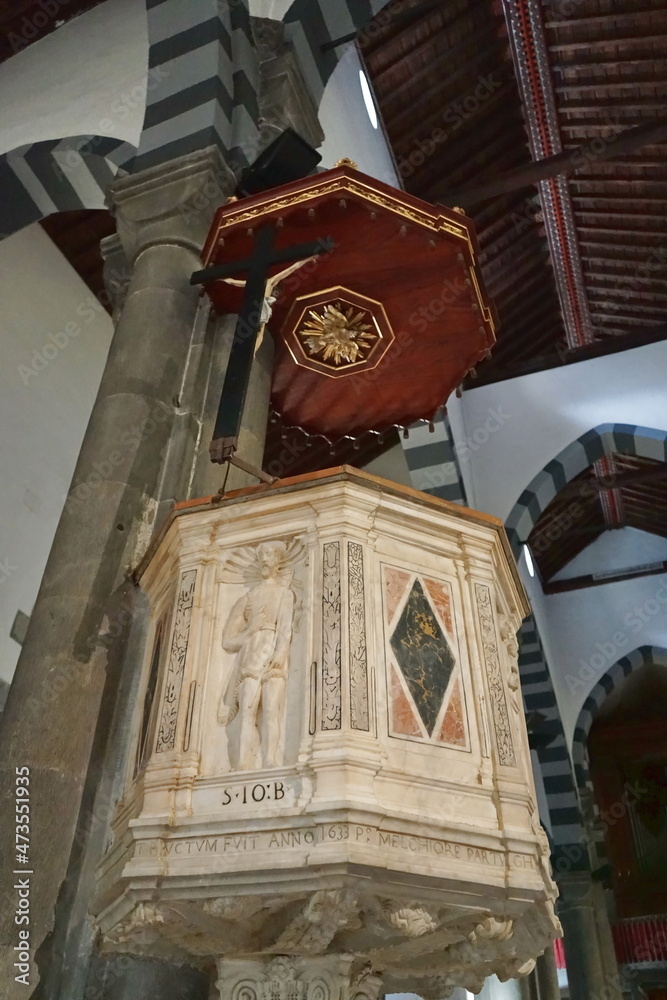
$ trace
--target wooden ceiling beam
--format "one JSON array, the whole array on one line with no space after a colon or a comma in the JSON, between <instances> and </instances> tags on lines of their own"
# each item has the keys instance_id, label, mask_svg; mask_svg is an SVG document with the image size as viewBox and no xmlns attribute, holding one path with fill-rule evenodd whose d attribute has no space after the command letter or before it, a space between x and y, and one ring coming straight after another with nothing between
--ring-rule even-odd
<instances>
[{"instance_id":1,"label":"wooden ceiling beam","mask_svg":"<svg viewBox=\"0 0 667 1000\"><path fill-rule=\"evenodd\" d=\"M658 97L648 97L618 98L621 103L617 104L601 99L593 103L559 101L558 112L565 114L572 114L585 113L598 114L602 112L613 114L616 121L620 124L619 120L621 116L630 116L630 112L652 109L659 111L667 107L667 97L662 96Z\"/></svg>"},{"instance_id":2,"label":"wooden ceiling beam","mask_svg":"<svg viewBox=\"0 0 667 1000\"><path fill-rule=\"evenodd\" d=\"M654 33L634 36L610 37L599 39L592 39L570 42L556 42L549 46L551 52L560 53L583 51L588 52L606 48L616 48L620 46L641 46L667 43L667 34L661 33Z\"/></svg>"},{"instance_id":3,"label":"wooden ceiling beam","mask_svg":"<svg viewBox=\"0 0 667 1000\"><path fill-rule=\"evenodd\" d=\"M571 18L567 20L545 20L545 27L549 29L557 29L562 28L575 29L600 24L609 25L610 21L623 20L642 20L648 16L655 16L657 12L656 8L647 9L643 8L624 11L613 10L607 13Z\"/></svg>"},{"instance_id":4,"label":"wooden ceiling beam","mask_svg":"<svg viewBox=\"0 0 667 1000\"><path fill-rule=\"evenodd\" d=\"M612 583L634 579L641 577L657 575L664 572L667 568L667 561L663 561L658 568L640 568L630 573L619 573L601 578L591 575L575 577L560 581L552 581L543 583L543 592L548 595L600 586Z\"/></svg>"},{"instance_id":5,"label":"wooden ceiling beam","mask_svg":"<svg viewBox=\"0 0 667 1000\"><path fill-rule=\"evenodd\" d=\"M636 257L628 256L623 257L608 252L603 254L585 253L581 255L582 261L593 264L601 263L610 265L621 264L635 268L643 261L637 261ZM599 248L607 251L611 249L631 254L640 254L645 258L650 248L645 245L634 245L630 244L620 247L613 243L607 243L580 239L579 243L581 248Z\"/></svg>"},{"instance_id":6,"label":"wooden ceiling beam","mask_svg":"<svg viewBox=\"0 0 667 1000\"><path fill-rule=\"evenodd\" d=\"M446 196L451 204L470 205L482 200L536 184L540 181L562 174L566 175L576 173L578 167L589 167L591 158L590 144L586 143L576 149L571 149L551 157L525 165L493 180L466 188L452 191ZM595 158L599 161L638 150L657 141L667 142L667 116L633 128L628 129L609 141Z\"/></svg>"},{"instance_id":7,"label":"wooden ceiling beam","mask_svg":"<svg viewBox=\"0 0 667 1000\"><path fill-rule=\"evenodd\" d=\"M556 93L567 94L573 91L584 93L604 91L616 92L646 86L653 88L664 87L664 83L656 80L654 70L654 75L645 79L633 78L617 79L613 80L601 78L596 80L588 78L580 79L575 79L558 84L554 88ZM623 107L632 106L623 101Z\"/></svg>"},{"instance_id":8,"label":"wooden ceiling beam","mask_svg":"<svg viewBox=\"0 0 667 1000\"><path fill-rule=\"evenodd\" d=\"M618 228L613 228L585 225L578 225L579 232L587 232L599 234L608 234L616 237L620 236L624 238L632 237L635 238L641 238L654 237L660 241L667 240L667 232L659 232L651 230L637 230Z\"/></svg>"},{"instance_id":9,"label":"wooden ceiling beam","mask_svg":"<svg viewBox=\"0 0 667 1000\"><path fill-rule=\"evenodd\" d=\"M642 204L662 206L667 206L667 199L664 197L649 195L628 195L607 194L600 192L593 194L572 194L572 200L577 203L594 201L603 202L601 201L617 204L633 204L637 203Z\"/></svg>"},{"instance_id":10,"label":"wooden ceiling beam","mask_svg":"<svg viewBox=\"0 0 667 1000\"><path fill-rule=\"evenodd\" d=\"M665 309L667 305L667 294L633 289L631 291L620 289L614 289L609 287L593 285L587 282L587 289L590 294L596 296L618 296L626 298L631 298L633 308L641 308L646 311L650 310L660 315L661 317L665 315ZM652 307L647 306L641 307L641 301L649 301L653 303ZM587 274L587 278L593 277ZM661 301L664 305L660 305Z\"/></svg>"},{"instance_id":11,"label":"wooden ceiling beam","mask_svg":"<svg viewBox=\"0 0 667 1000\"><path fill-rule=\"evenodd\" d=\"M607 60L588 60L584 62L571 61L558 63L552 61L552 68L555 72L564 73L570 71L577 72L581 70L589 71L593 69L617 69L633 66L639 67L661 65L667 64L667 58L658 55L644 58L638 57L624 58L622 54L618 58Z\"/></svg>"},{"instance_id":12,"label":"wooden ceiling beam","mask_svg":"<svg viewBox=\"0 0 667 1000\"><path fill-rule=\"evenodd\" d=\"M649 329L653 328L657 329L665 326L664 320L660 323L647 322L644 318L614 312L613 317L614 321L620 321L627 324L640 326L644 329ZM591 308L591 317L600 320L604 322L607 317L604 313L598 312ZM667 336L667 328L665 332Z\"/></svg>"},{"instance_id":13,"label":"wooden ceiling beam","mask_svg":"<svg viewBox=\"0 0 667 1000\"><path fill-rule=\"evenodd\" d=\"M597 210L577 208L576 215L579 217L589 218L602 217L606 219L612 218L616 219L643 220L654 222L658 221L662 222L667 220L667 215L654 213L643 213L632 211L624 212L616 210L610 210L602 208Z\"/></svg>"}]
</instances>

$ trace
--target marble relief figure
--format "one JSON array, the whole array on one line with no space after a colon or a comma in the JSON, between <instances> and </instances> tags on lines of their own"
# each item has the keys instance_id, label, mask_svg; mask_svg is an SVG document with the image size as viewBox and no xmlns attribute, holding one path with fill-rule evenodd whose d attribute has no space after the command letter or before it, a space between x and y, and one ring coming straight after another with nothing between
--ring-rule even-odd
<instances>
[{"instance_id":1,"label":"marble relief figure","mask_svg":"<svg viewBox=\"0 0 667 1000\"><path fill-rule=\"evenodd\" d=\"M236 731L236 770L250 770L260 767L273 767L282 764L286 690L291 642L298 595L294 578L294 564L303 554L303 543L298 539L288 543L282 541L266 542L255 547L237 550L227 561L221 578L230 583L244 582L249 589L234 605L223 628L222 643L224 651L236 654L232 670L223 691L218 712L218 721L227 728L238 715Z\"/></svg>"}]
</instances>

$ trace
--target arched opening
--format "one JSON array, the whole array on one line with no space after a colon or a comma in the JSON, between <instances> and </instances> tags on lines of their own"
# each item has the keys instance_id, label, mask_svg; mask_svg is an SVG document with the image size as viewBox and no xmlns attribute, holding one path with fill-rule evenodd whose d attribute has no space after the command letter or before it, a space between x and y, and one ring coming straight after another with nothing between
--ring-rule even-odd
<instances>
[{"instance_id":1,"label":"arched opening","mask_svg":"<svg viewBox=\"0 0 667 1000\"><path fill-rule=\"evenodd\" d=\"M667 671L664 666L650 663L628 676L609 696L601 706L588 735L588 749L590 776L602 823L606 850L611 868L617 913L620 919L665 913L667 897Z\"/></svg>"},{"instance_id":2,"label":"arched opening","mask_svg":"<svg viewBox=\"0 0 667 1000\"><path fill-rule=\"evenodd\" d=\"M597 711L587 737L588 777L598 811L616 915L613 931L618 962L642 987L649 1000L664 1000L667 996L667 671L663 663L650 660L629 673L614 688L610 675L605 677L608 694Z\"/></svg>"}]
</instances>

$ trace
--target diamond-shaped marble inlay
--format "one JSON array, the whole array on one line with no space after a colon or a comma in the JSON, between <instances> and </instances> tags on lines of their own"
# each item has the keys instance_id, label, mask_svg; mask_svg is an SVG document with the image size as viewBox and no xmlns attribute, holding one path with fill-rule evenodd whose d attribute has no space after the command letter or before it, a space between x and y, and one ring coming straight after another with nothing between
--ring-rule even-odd
<instances>
[{"instance_id":1,"label":"diamond-shaped marble inlay","mask_svg":"<svg viewBox=\"0 0 667 1000\"><path fill-rule=\"evenodd\" d=\"M455 663L454 657L434 612L419 581L415 580L406 603L390 639L391 646L417 708L429 734L433 732Z\"/></svg>"}]
</instances>

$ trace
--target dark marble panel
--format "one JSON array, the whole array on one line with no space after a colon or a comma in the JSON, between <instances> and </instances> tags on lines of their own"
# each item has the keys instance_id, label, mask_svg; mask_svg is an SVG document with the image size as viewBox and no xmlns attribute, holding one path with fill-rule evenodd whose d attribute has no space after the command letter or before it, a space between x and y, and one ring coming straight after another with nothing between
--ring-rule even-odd
<instances>
[{"instance_id":1,"label":"dark marble panel","mask_svg":"<svg viewBox=\"0 0 667 1000\"><path fill-rule=\"evenodd\" d=\"M415 580L405 606L391 637L390 642L398 663L427 730L432 734L455 663L454 657L434 612L419 581Z\"/></svg>"}]
</instances>

